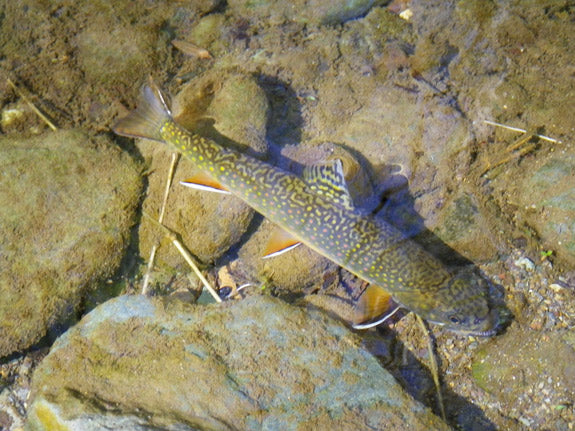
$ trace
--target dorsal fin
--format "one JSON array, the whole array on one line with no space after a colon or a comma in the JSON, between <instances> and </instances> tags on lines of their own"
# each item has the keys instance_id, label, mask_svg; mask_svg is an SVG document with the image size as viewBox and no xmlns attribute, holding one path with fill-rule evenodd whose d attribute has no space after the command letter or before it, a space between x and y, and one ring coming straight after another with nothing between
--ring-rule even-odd
<instances>
[{"instance_id":1,"label":"dorsal fin","mask_svg":"<svg viewBox=\"0 0 575 431\"><path fill-rule=\"evenodd\" d=\"M343 166L340 159L336 159L330 161L305 167L303 171L303 178L313 192L329 199L346 208L353 209L353 202L348 190L343 171Z\"/></svg>"}]
</instances>

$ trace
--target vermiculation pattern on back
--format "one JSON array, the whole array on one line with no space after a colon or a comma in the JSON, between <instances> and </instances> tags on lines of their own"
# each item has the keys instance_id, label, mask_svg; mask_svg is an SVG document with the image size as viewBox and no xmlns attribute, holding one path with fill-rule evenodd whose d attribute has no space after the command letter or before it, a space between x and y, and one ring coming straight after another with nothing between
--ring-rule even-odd
<instances>
[{"instance_id":1,"label":"vermiculation pattern on back","mask_svg":"<svg viewBox=\"0 0 575 431\"><path fill-rule=\"evenodd\" d=\"M212 141L186 131L172 121L166 121L161 128L161 135L165 141L172 144L185 156L227 188L231 192L241 198L256 210L318 252L365 279L391 291L418 289L422 285L428 286L431 292L434 286L439 286L449 275L443 266L434 258L390 225L354 210L347 209L310 191L310 186L299 177L249 156L223 147Z\"/></svg>"}]
</instances>

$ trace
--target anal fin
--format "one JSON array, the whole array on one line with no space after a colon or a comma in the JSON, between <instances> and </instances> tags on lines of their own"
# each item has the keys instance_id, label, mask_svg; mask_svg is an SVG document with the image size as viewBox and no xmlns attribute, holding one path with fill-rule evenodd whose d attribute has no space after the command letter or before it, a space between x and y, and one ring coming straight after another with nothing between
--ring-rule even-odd
<instances>
[{"instance_id":1,"label":"anal fin","mask_svg":"<svg viewBox=\"0 0 575 431\"><path fill-rule=\"evenodd\" d=\"M370 285L360 297L356 306L356 317L353 326L354 329L366 329L377 326L389 318L399 310L400 306L395 304L390 294L384 289L376 285Z\"/></svg>"},{"instance_id":2,"label":"anal fin","mask_svg":"<svg viewBox=\"0 0 575 431\"><path fill-rule=\"evenodd\" d=\"M199 172L191 177L180 182L181 185L195 189L200 190L213 192L227 194L231 193L222 185L219 182L203 172Z\"/></svg>"},{"instance_id":3,"label":"anal fin","mask_svg":"<svg viewBox=\"0 0 575 431\"><path fill-rule=\"evenodd\" d=\"M277 256L286 252L300 245L302 243L293 237L293 236L282 229L276 228L269 240L265 249L263 257L265 259Z\"/></svg>"}]
</instances>

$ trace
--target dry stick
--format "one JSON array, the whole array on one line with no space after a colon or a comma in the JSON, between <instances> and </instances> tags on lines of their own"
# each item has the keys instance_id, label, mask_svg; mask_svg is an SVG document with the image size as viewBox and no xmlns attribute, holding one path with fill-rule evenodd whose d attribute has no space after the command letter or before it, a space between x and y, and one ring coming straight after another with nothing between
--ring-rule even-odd
<instances>
[{"instance_id":1,"label":"dry stick","mask_svg":"<svg viewBox=\"0 0 575 431\"><path fill-rule=\"evenodd\" d=\"M427 337L431 371L436 389L438 400L438 402L443 420L446 421L446 417L442 395L441 390L439 379L439 370L437 362L435 358L435 353L433 348L432 339L430 334L428 330L423 321L419 315L415 314L416 318Z\"/></svg>"},{"instance_id":2,"label":"dry stick","mask_svg":"<svg viewBox=\"0 0 575 431\"><path fill-rule=\"evenodd\" d=\"M56 131L57 127L33 104L15 84L14 82L9 79L7 79L8 84L10 85L20 98L22 98L29 106L33 111L37 115L46 123L51 130Z\"/></svg>"},{"instance_id":3,"label":"dry stick","mask_svg":"<svg viewBox=\"0 0 575 431\"><path fill-rule=\"evenodd\" d=\"M147 213L143 212L144 216L148 218L155 224L159 226L165 233L167 237L171 240L174 245L182 255L188 264L192 269L205 287L217 302L222 302L222 300L214 289L203 275L195 263L192 257L185 247L178 239L175 233L171 230L151 217Z\"/></svg>"},{"instance_id":4,"label":"dry stick","mask_svg":"<svg viewBox=\"0 0 575 431\"><path fill-rule=\"evenodd\" d=\"M172 183L175 170L179 157L179 153L173 153L169 171L166 181L166 185L160 213L158 220L159 224L163 226L163 221L167 204L170 188ZM149 284L151 272L152 271L155 260L156 253L159 246L157 241L152 247L146 270L143 281L142 291L142 295L148 296L149 292Z\"/></svg>"}]
</instances>

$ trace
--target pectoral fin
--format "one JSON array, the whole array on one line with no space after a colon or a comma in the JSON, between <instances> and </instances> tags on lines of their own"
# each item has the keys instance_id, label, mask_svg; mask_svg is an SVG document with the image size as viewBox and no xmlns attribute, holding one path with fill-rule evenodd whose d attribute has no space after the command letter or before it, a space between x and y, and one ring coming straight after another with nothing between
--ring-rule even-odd
<instances>
[{"instance_id":1,"label":"pectoral fin","mask_svg":"<svg viewBox=\"0 0 575 431\"><path fill-rule=\"evenodd\" d=\"M354 329L367 329L378 325L382 323L398 311L400 307L394 303L390 294L382 288L376 285L370 285L360 297L356 306L356 315Z\"/></svg>"},{"instance_id":2,"label":"pectoral fin","mask_svg":"<svg viewBox=\"0 0 575 431\"><path fill-rule=\"evenodd\" d=\"M227 194L231 193L222 185L217 181L213 179L208 175L202 172L198 172L194 176L180 182L181 185L195 189L213 192Z\"/></svg>"},{"instance_id":3,"label":"pectoral fin","mask_svg":"<svg viewBox=\"0 0 575 431\"><path fill-rule=\"evenodd\" d=\"M266 247L263 258L265 259L277 256L290 250L300 245L301 242L282 229L276 227L276 229L270 238Z\"/></svg>"}]
</instances>

